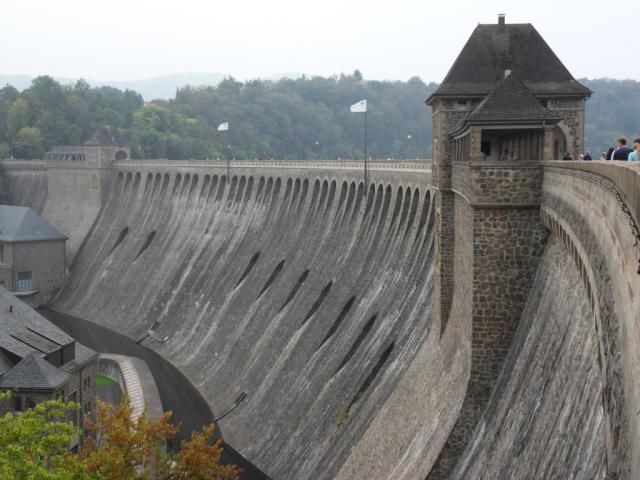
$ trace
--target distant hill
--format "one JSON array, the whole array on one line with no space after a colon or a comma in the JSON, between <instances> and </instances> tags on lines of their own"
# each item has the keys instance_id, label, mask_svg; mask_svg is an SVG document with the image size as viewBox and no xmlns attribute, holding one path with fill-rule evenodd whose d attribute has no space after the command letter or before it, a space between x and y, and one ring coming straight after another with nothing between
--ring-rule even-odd
<instances>
[{"instance_id":1,"label":"distant hill","mask_svg":"<svg viewBox=\"0 0 640 480\"><path fill-rule=\"evenodd\" d=\"M141 94L146 101L157 99L167 100L175 97L177 89L182 88L188 85L193 86L217 86L227 75L220 73L179 73L175 74L169 74L151 78L128 81L87 81L92 86L109 86L124 90L128 89L133 90Z\"/></svg>"},{"instance_id":2,"label":"distant hill","mask_svg":"<svg viewBox=\"0 0 640 480\"><path fill-rule=\"evenodd\" d=\"M170 74L143 79L125 81L115 80L111 81L95 80L86 80L91 87L109 86L123 90L132 90L140 93L145 101L150 101L156 99L168 100L174 98L178 89L187 86L217 86L229 74L219 73L193 72L191 73L182 73ZM0 88L8 84L13 86L21 91L29 87L34 77L26 75L6 75L0 74ZM267 76L265 80L277 81L283 78L289 78L293 79L301 77L302 73L286 73ZM72 78L54 77L60 84L73 84L78 80Z\"/></svg>"},{"instance_id":3,"label":"distant hill","mask_svg":"<svg viewBox=\"0 0 640 480\"><path fill-rule=\"evenodd\" d=\"M33 78L33 77L26 75L8 75L0 74L0 88L5 86L10 85L21 91L29 87Z\"/></svg>"}]
</instances>

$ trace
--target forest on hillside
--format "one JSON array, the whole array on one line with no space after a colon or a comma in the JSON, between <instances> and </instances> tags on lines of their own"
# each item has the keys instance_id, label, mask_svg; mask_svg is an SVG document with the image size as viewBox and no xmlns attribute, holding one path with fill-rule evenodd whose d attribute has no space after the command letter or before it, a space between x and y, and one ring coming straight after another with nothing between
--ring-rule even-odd
<instances>
[{"instance_id":1,"label":"forest on hillside","mask_svg":"<svg viewBox=\"0 0 640 480\"><path fill-rule=\"evenodd\" d=\"M81 145L99 125L113 125L129 136L134 158L205 159L227 158L250 159L327 159L363 157L363 114L351 114L348 106L362 99L368 100L368 155L374 158L431 158L431 112L423 102L438 86L434 83L426 83L416 77L406 81L366 81L358 70L350 75L323 77L240 82L228 77L216 86L178 89L174 99L145 102L137 92L106 87L93 88L81 80L73 85L62 85L48 76L37 77L22 93L10 85L0 89L0 157L41 158L52 145ZM587 103L586 148L597 155L613 143L618 136L634 137L640 133L640 81L600 80L580 80L595 93ZM229 132L219 132L215 129L222 122L230 122Z\"/></svg>"}]
</instances>

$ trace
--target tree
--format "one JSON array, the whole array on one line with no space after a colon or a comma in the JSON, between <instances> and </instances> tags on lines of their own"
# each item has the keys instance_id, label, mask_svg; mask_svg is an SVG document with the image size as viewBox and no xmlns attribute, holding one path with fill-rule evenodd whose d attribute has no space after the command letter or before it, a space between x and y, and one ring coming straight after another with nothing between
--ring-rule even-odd
<instances>
[{"instance_id":1,"label":"tree","mask_svg":"<svg viewBox=\"0 0 640 480\"><path fill-rule=\"evenodd\" d=\"M23 127L18 132L12 146L12 155L18 158L31 159L40 158L44 155L44 150L42 142L42 136L40 130L34 127Z\"/></svg>"},{"instance_id":2,"label":"tree","mask_svg":"<svg viewBox=\"0 0 640 480\"><path fill-rule=\"evenodd\" d=\"M67 449L71 441L77 434L76 428L64 419L68 413L78 408L77 404L70 403L66 404L60 400L54 400L41 403L21 413L8 412L0 418L0 480L34 479L51 480L72 480L88 478L83 473L83 468L76 457L70 454ZM11 392L0 392L0 402L9 402L11 396Z\"/></svg>"},{"instance_id":3,"label":"tree","mask_svg":"<svg viewBox=\"0 0 640 480\"><path fill-rule=\"evenodd\" d=\"M8 85L0 89L0 141L8 140L7 123L8 109L13 102L18 99L19 93L17 89L12 86Z\"/></svg>"},{"instance_id":4,"label":"tree","mask_svg":"<svg viewBox=\"0 0 640 480\"><path fill-rule=\"evenodd\" d=\"M94 420L87 419L87 427L91 434L79 454L79 458L89 474L95 479L122 480L140 479L175 480L238 480L241 472L238 468L232 465L223 466L219 464L222 452L221 440L211 443L213 432L213 425L208 426L200 433L193 433L190 441L182 441L179 453L163 453L163 446L166 441L175 436L180 428L170 423L171 413L165 413L161 418L151 421L144 412L136 421L132 420L130 403L126 399L117 407L98 401Z\"/></svg>"},{"instance_id":5,"label":"tree","mask_svg":"<svg viewBox=\"0 0 640 480\"><path fill-rule=\"evenodd\" d=\"M18 98L9 105L6 118L8 138L12 140L18 133L20 129L29 125L29 105L26 100L22 98Z\"/></svg>"},{"instance_id":6,"label":"tree","mask_svg":"<svg viewBox=\"0 0 640 480\"><path fill-rule=\"evenodd\" d=\"M165 442L177 434L179 427L170 423L171 413L166 413L159 419L150 421L144 412L135 422L131 416L132 410L126 398L117 408L99 401L94 421L86 417L85 423L89 432L79 453L70 452L68 448L73 439L77 438L79 431L67 418L80 407L75 403L65 403L61 400L46 401L19 413L9 412L0 418L0 480L187 480L239 480L242 471L233 465L219 465L222 452L221 440L212 441L214 429L212 424L192 434L191 440L182 442L179 452L165 454L163 447ZM0 404L10 401L11 392L0 392Z\"/></svg>"},{"instance_id":7,"label":"tree","mask_svg":"<svg viewBox=\"0 0 640 480\"><path fill-rule=\"evenodd\" d=\"M9 204L9 187L8 180L5 173L4 168L0 162L0 204ZM1 154L0 158L2 158ZM1 148L0 151L1 153Z\"/></svg>"}]
</instances>

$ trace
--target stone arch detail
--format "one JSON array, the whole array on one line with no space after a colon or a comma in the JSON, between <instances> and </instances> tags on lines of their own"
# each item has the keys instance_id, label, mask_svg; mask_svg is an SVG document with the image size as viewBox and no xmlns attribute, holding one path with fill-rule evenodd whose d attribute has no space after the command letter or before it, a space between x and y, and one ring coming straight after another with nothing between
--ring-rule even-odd
<instances>
[{"instance_id":1,"label":"stone arch detail","mask_svg":"<svg viewBox=\"0 0 640 480\"><path fill-rule=\"evenodd\" d=\"M565 120L561 120L556 126L555 132L563 135L562 139L565 145L558 145L559 150L560 148L559 157L555 159L557 160L561 159L564 154L561 150L569 151L574 157L577 153L573 151L573 136L570 129ZM553 152L557 154L559 152Z\"/></svg>"},{"instance_id":2,"label":"stone arch detail","mask_svg":"<svg viewBox=\"0 0 640 480\"><path fill-rule=\"evenodd\" d=\"M118 150L115 154L115 160L118 161L126 160L128 159L128 155L126 151L122 150Z\"/></svg>"}]
</instances>

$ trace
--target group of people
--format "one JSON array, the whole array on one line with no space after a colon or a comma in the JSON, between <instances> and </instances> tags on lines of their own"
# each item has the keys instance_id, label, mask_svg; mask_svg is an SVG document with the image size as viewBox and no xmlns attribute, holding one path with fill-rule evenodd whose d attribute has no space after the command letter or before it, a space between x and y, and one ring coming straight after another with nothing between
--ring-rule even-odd
<instances>
[{"instance_id":1,"label":"group of people","mask_svg":"<svg viewBox=\"0 0 640 480\"><path fill-rule=\"evenodd\" d=\"M617 148L610 147L607 152L602 152L600 160L638 161L640 161L640 136L634 140L632 149L628 147L626 138L619 138L617 141ZM589 151L580 155L580 160L584 160L588 161L593 159ZM573 160L572 155L568 152L563 155L562 160Z\"/></svg>"},{"instance_id":2,"label":"group of people","mask_svg":"<svg viewBox=\"0 0 640 480\"><path fill-rule=\"evenodd\" d=\"M624 138L619 138L617 142L619 146L616 148L609 148L608 152L603 152L602 155L601 160L610 160L633 161L640 161L640 136L634 140L632 148L627 147L627 140Z\"/></svg>"}]
</instances>

